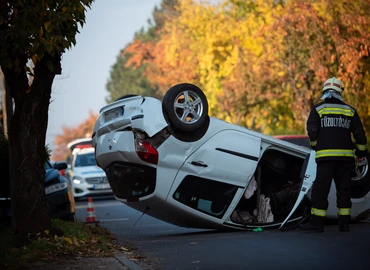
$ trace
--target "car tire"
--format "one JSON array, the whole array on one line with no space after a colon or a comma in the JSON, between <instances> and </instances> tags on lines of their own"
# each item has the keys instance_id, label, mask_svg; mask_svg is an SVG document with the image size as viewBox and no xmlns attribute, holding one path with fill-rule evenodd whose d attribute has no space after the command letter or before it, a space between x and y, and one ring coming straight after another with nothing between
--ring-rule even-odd
<instances>
[{"instance_id":1,"label":"car tire","mask_svg":"<svg viewBox=\"0 0 370 270\"><path fill-rule=\"evenodd\" d=\"M354 198L359 198L363 197L370 192L370 169L369 164L365 164L367 165L360 166L358 167L359 175L358 177L354 172L352 179L351 190L351 197ZM370 154L367 150L366 157L368 161L369 163L370 161Z\"/></svg>"},{"instance_id":2,"label":"car tire","mask_svg":"<svg viewBox=\"0 0 370 270\"><path fill-rule=\"evenodd\" d=\"M128 98L138 96L138 95L133 94L130 94L122 96L121 97L115 100L116 101L122 100Z\"/></svg>"},{"instance_id":3,"label":"car tire","mask_svg":"<svg viewBox=\"0 0 370 270\"><path fill-rule=\"evenodd\" d=\"M190 83L181 83L170 88L165 95L162 102L162 107L164 115L171 128L176 132L180 132L188 134L201 130L205 125L208 128L209 119L208 114L208 102L206 96L200 88Z\"/></svg>"}]
</instances>

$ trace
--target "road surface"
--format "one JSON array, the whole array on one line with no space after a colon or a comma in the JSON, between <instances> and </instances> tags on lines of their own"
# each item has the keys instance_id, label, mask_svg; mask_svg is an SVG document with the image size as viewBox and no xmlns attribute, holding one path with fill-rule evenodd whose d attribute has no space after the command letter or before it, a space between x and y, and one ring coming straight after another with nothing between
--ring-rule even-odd
<instances>
[{"instance_id":1,"label":"road surface","mask_svg":"<svg viewBox=\"0 0 370 270\"><path fill-rule=\"evenodd\" d=\"M214 270L219 269L305 269L326 269L345 270L349 269L364 270L370 269L370 223L357 223L351 225L351 232L347 233L339 232L337 225L325 226L325 233L312 233L295 230L283 232L276 230L270 230L259 232L236 231L228 232L183 228L160 221L128 207L113 198L109 197L104 199L94 198L94 207L97 219L105 227L114 233L122 244L132 246L149 261L151 261L152 269L171 270L210 269ZM77 202L77 218L83 222L86 216L87 200Z\"/></svg>"}]
</instances>

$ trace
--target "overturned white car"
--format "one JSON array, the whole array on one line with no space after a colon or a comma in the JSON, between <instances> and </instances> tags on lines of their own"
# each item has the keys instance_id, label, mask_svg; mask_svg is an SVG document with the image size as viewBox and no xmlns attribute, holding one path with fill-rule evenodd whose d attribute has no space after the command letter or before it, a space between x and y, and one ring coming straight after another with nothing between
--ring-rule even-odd
<instances>
[{"instance_id":1,"label":"overturned white car","mask_svg":"<svg viewBox=\"0 0 370 270\"><path fill-rule=\"evenodd\" d=\"M195 85L183 83L174 86L168 90L162 102L156 98L131 95L125 96L102 108L94 128L93 143L98 164L106 173L110 185L117 199L133 208L164 221L184 227L220 229L234 228L241 229L290 227L297 224L310 215L310 190L316 174L315 151L235 125L208 116L208 104L204 93ZM358 219L365 218L370 205L369 193L370 183L366 165L362 170L362 176L356 175L354 182L352 217ZM329 201L328 217L337 218L335 188L332 184Z\"/></svg>"}]
</instances>

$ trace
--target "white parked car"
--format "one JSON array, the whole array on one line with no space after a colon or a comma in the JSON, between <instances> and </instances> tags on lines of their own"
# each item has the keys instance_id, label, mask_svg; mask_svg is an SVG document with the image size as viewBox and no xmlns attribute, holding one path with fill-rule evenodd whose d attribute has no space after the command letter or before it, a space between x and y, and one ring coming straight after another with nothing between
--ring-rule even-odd
<instances>
[{"instance_id":1,"label":"white parked car","mask_svg":"<svg viewBox=\"0 0 370 270\"><path fill-rule=\"evenodd\" d=\"M95 156L95 149L91 147L91 139L78 139L68 144L68 146L71 150L72 154L68 170L66 172L66 177L70 182L72 186L73 190L73 194L75 198L79 198L94 195L112 195L113 193L106 176L105 172L101 168L97 166Z\"/></svg>"},{"instance_id":2,"label":"white parked car","mask_svg":"<svg viewBox=\"0 0 370 270\"><path fill-rule=\"evenodd\" d=\"M155 98L131 95L125 96L102 108L94 129L92 144L95 148L98 165L105 171L116 198L131 207L161 220L184 227L221 229L234 228L245 230L256 228L277 228L296 225L306 219L310 213L310 189L315 178L316 169L315 151L235 125L208 116L208 104L204 93L195 85L183 83L171 87L161 101ZM366 212L370 207L369 192L370 184L363 188L361 196L357 195L353 200L352 218L365 218ZM328 218L336 218L337 214L334 184L329 196Z\"/></svg>"}]
</instances>

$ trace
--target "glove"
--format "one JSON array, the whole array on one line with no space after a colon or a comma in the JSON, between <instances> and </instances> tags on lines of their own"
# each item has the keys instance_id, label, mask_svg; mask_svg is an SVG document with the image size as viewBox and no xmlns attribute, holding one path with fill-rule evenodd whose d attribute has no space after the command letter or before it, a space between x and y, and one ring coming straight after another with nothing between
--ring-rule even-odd
<instances>
[{"instance_id":1,"label":"glove","mask_svg":"<svg viewBox=\"0 0 370 270\"><path fill-rule=\"evenodd\" d=\"M365 157L356 157L356 162L358 166L363 166L368 164L367 158Z\"/></svg>"}]
</instances>

